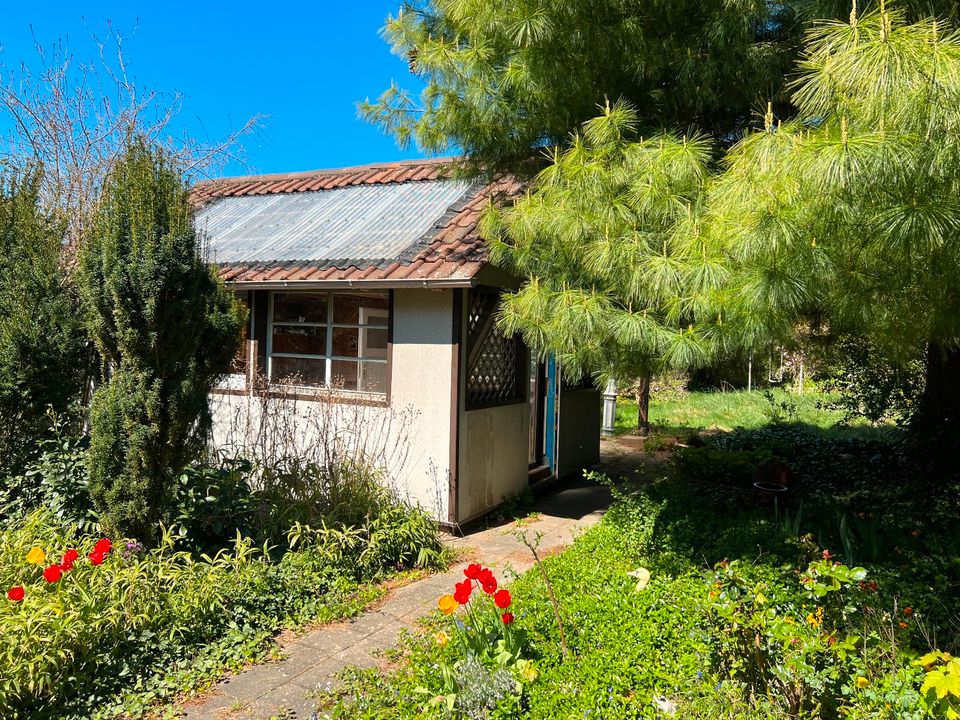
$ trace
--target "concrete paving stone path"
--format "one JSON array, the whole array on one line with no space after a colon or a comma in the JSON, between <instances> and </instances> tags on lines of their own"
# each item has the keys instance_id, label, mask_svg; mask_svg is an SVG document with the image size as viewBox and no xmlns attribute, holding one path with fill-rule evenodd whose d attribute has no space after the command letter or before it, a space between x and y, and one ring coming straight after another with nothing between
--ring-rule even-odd
<instances>
[{"instance_id":1,"label":"concrete paving stone path","mask_svg":"<svg viewBox=\"0 0 960 720\"><path fill-rule=\"evenodd\" d=\"M307 720L314 715L315 705L312 694L334 682L336 673L348 666L375 667L380 665L383 651L395 646L402 630L415 631L417 620L433 611L439 596L450 591L454 582L463 578L462 570L468 562L460 562L446 572L432 575L392 591L382 604L352 620L323 626L297 638L282 647L283 659L256 665L219 683L208 694L186 704L182 709L187 720ZM542 534L539 550L543 555L555 552L570 545L576 537L598 521L611 501L607 489L585 481L572 481L559 484L539 497L534 506L535 518L525 521L469 531L463 537L448 537L445 541L464 558L473 558L491 567L506 581L533 566L532 556L515 535L516 529L526 530L531 537L538 533Z\"/></svg>"}]
</instances>

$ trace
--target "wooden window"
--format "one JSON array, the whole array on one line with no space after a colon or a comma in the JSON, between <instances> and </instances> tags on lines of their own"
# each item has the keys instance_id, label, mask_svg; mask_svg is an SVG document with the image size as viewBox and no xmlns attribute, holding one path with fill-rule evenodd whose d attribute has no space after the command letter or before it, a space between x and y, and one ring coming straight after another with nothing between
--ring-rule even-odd
<instances>
[{"instance_id":1,"label":"wooden window","mask_svg":"<svg viewBox=\"0 0 960 720\"><path fill-rule=\"evenodd\" d=\"M299 386L331 386L350 391L385 394L387 382L387 337L389 321L389 302L387 293L308 293L274 292L271 296L270 325L268 332L269 354L269 377L271 381Z\"/></svg>"}]
</instances>

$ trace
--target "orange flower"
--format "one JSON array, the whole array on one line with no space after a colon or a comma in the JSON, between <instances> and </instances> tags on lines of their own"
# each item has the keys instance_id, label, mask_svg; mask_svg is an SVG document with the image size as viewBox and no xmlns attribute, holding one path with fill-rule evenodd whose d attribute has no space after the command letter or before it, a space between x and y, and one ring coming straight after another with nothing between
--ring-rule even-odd
<instances>
[{"instance_id":1,"label":"orange flower","mask_svg":"<svg viewBox=\"0 0 960 720\"><path fill-rule=\"evenodd\" d=\"M459 604L453 595L447 594L438 599L438 606L440 610L446 614L451 614L456 610Z\"/></svg>"},{"instance_id":2,"label":"orange flower","mask_svg":"<svg viewBox=\"0 0 960 720\"><path fill-rule=\"evenodd\" d=\"M909 627L908 623L901 621L900 623L899 621L899 626L901 629L905 629Z\"/></svg>"}]
</instances>

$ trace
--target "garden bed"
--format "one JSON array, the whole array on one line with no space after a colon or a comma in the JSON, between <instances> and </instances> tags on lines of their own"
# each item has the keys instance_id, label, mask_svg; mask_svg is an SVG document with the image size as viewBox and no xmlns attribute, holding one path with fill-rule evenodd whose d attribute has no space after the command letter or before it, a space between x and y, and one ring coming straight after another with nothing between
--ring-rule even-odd
<instances>
[{"instance_id":1,"label":"garden bed","mask_svg":"<svg viewBox=\"0 0 960 720\"><path fill-rule=\"evenodd\" d=\"M320 698L321 718L654 718L658 717L783 719L896 718L942 717L960 701L960 666L950 655L929 655L934 648L954 653L959 645L954 610L960 597L956 560L960 546L936 530L941 521L935 513L890 537L901 508L889 506L889 516L859 517L855 506L824 507L819 500L830 492L853 484L852 501L866 502L864 484L849 476L851 464L869 476L874 470L854 451L832 460L808 449L795 457L822 480L798 507L755 507L749 502L716 503L717 493L730 492L729 484L716 483L716 493L703 492L708 479L688 479L670 468L647 484L618 492L618 499L603 521L562 554L542 561L557 599L560 621L541 572L535 567L510 587L515 629L527 638L517 655L529 664L514 672L515 686L478 704L465 668L480 677L497 669L472 663L459 635L470 625L469 604L428 618L425 634L410 638L391 655L393 669L385 675L375 670L348 670L341 690ZM715 447L755 452L759 443L785 439L776 433L745 438L724 437ZM899 466L881 453L876 466L895 473ZM835 452L832 436L816 447L827 454ZM461 703L457 691L468 691L470 701ZM452 687L445 667L461 683ZM499 636L487 635L495 648Z\"/></svg>"},{"instance_id":2,"label":"garden bed","mask_svg":"<svg viewBox=\"0 0 960 720\"><path fill-rule=\"evenodd\" d=\"M347 532L329 528L323 538L302 539L297 549L277 553L239 536L233 546L210 556L178 550L175 535L167 533L156 548L148 550L135 543L67 533L47 514L39 511L17 526L0 532L0 578L6 597L0 610L0 717L64 719L138 717L163 702L203 689L224 674L264 657L273 646L273 638L279 631L355 616L387 592L382 580L395 581L405 568L422 565L387 554L375 560L368 556L384 538L355 543ZM442 561L437 539L423 545L427 567ZM397 525L386 530L396 536L404 531Z\"/></svg>"}]
</instances>

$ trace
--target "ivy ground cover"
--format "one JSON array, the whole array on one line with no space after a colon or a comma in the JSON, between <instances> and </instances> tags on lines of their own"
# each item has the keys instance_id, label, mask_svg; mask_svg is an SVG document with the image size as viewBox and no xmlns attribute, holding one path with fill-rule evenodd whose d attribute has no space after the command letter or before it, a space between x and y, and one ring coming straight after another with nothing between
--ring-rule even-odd
<instances>
[{"instance_id":1,"label":"ivy ground cover","mask_svg":"<svg viewBox=\"0 0 960 720\"><path fill-rule=\"evenodd\" d=\"M490 687L498 660L496 615L490 609L489 651L455 639L481 624L469 615L470 596L444 598L423 634L412 636L390 657L392 670L347 670L342 689L320 698L319 716L341 720L369 718L736 718L780 720L905 719L952 717L958 697L952 689L958 664L950 617L957 591L942 572L903 553L887 562L842 563L829 547L829 538L800 533L771 508L720 508L688 482L668 477L645 486L618 491L618 501L603 520L564 553L543 561L559 607L559 617L542 573L535 568L510 584L510 632L523 641L500 656L501 666L513 672L497 696L479 696L476 687ZM472 592L489 605L482 588Z\"/></svg>"}]
</instances>

